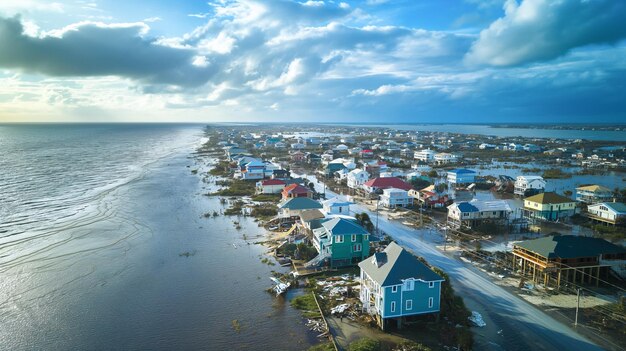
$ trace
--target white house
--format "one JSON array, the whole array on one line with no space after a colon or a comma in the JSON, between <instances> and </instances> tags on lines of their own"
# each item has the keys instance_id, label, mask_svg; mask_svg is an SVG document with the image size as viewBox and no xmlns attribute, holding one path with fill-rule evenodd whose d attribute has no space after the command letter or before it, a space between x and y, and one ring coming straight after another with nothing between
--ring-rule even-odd
<instances>
[{"instance_id":1,"label":"white house","mask_svg":"<svg viewBox=\"0 0 626 351\"><path fill-rule=\"evenodd\" d=\"M352 189L356 189L360 188L363 184L369 180L370 176L370 174L364 170L360 169L355 169L351 171L350 171L347 176L347 186Z\"/></svg>"},{"instance_id":2,"label":"white house","mask_svg":"<svg viewBox=\"0 0 626 351\"><path fill-rule=\"evenodd\" d=\"M464 202L454 203L448 206L448 224L457 228L461 226L471 228L479 225L486 221L502 224L506 223L512 211L511 207L506 200L481 201L481 200L474 199L469 202Z\"/></svg>"},{"instance_id":3,"label":"white house","mask_svg":"<svg viewBox=\"0 0 626 351\"><path fill-rule=\"evenodd\" d=\"M336 198L332 198L322 202L324 212L328 214L333 214L350 215L350 208L351 202L340 200Z\"/></svg>"},{"instance_id":4,"label":"white house","mask_svg":"<svg viewBox=\"0 0 626 351\"><path fill-rule=\"evenodd\" d=\"M517 176L514 186L514 194L522 196L529 196L537 194L542 192L545 190L546 182L541 176Z\"/></svg>"},{"instance_id":5,"label":"white house","mask_svg":"<svg viewBox=\"0 0 626 351\"><path fill-rule=\"evenodd\" d=\"M446 164L453 163L457 162L457 156L453 154L447 153L438 153L434 155L434 159L435 163L441 165Z\"/></svg>"},{"instance_id":6,"label":"white house","mask_svg":"<svg viewBox=\"0 0 626 351\"><path fill-rule=\"evenodd\" d=\"M278 194L282 191L286 184L285 182L279 179L270 179L266 180L257 182L257 193L268 194Z\"/></svg>"},{"instance_id":7,"label":"white house","mask_svg":"<svg viewBox=\"0 0 626 351\"><path fill-rule=\"evenodd\" d=\"M383 193L380 197L380 202L383 206L388 208L407 207L413 205L413 197L409 196L407 191L402 189L394 188L387 189L383 189Z\"/></svg>"},{"instance_id":8,"label":"white house","mask_svg":"<svg viewBox=\"0 0 626 351\"><path fill-rule=\"evenodd\" d=\"M428 149L423 149L425 150L420 150L415 152L414 157L416 159L425 162L432 162L436 153L435 151Z\"/></svg>"},{"instance_id":9,"label":"white house","mask_svg":"<svg viewBox=\"0 0 626 351\"><path fill-rule=\"evenodd\" d=\"M336 152L337 151L346 151L350 148L346 145L344 144L340 144L335 147Z\"/></svg>"},{"instance_id":10,"label":"white house","mask_svg":"<svg viewBox=\"0 0 626 351\"><path fill-rule=\"evenodd\" d=\"M626 223L626 203L608 202L604 202L588 206L586 216L596 221L602 222L613 225Z\"/></svg>"},{"instance_id":11,"label":"white house","mask_svg":"<svg viewBox=\"0 0 626 351\"><path fill-rule=\"evenodd\" d=\"M423 173L427 173L431 171L432 169L432 167L427 164L423 164L417 163L418 164L413 164L411 168L417 172Z\"/></svg>"}]
</instances>

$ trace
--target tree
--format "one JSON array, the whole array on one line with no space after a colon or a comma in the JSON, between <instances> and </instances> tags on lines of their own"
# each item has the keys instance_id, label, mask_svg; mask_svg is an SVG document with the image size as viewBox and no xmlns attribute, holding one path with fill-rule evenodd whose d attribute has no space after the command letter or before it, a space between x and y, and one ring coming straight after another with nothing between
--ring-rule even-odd
<instances>
[{"instance_id":1,"label":"tree","mask_svg":"<svg viewBox=\"0 0 626 351\"><path fill-rule=\"evenodd\" d=\"M422 189L430 185L431 183L423 179L419 178L415 178L410 181L410 182L413 187L417 189Z\"/></svg>"},{"instance_id":2,"label":"tree","mask_svg":"<svg viewBox=\"0 0 626 351\"><path fill-rule=\"evenodd\" d=\"M438 193L441 193L447 190L448 190L448 184L446 183L439 183L441 184L437 184L435 188Z\"/></svg>"},{"instance_id":3,"label":"tree","mask_svg":"<svg viewBox=\"0 0 626 351\"><path fill-rule=\"evenodd\" d=\"M370 232L374 231L374 226L368 214L366 213L359 213L355 215L355 217L360 225Z\"/></svg>"},{"instance_id":4,"label":"tree","mask_svg":"<svg viewBox=\"0 0 626 351\"><path fill-rule=\"evenodd\" d=\"M311 181L308 185L309 189L315 193L316 192L315 189L315 184L312 182Z\"/></svg>"},{"instance_id":5,"label":"tree","mask_svg":"<svg viewBox=\"0 0 626 351\"><path fill-rule=\"evenodd\" d=\"M574 193L570 190L565 190L564 193L565 196L569 197Z\"/></svg>"},{"instance_id":6,"label":"tree","mask_svg":"<svg viewBox=\"0 0 626 351\"><path fill-rule=\"evenodd\" d=\"M432 178L437 178L438 176L438 174L436 170L430 170L432 171L428 172L428 176Z\"/></svg>"}]
</instances>

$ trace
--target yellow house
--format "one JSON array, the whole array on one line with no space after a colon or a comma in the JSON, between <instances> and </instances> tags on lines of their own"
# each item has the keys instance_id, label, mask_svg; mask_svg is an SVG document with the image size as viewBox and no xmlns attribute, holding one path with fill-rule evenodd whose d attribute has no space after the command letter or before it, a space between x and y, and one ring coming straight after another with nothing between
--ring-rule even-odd
<instances>
[{"instance_id":1,"label":"yellow house","mask_svg":"<svg viewBox=\"0 0 626 351\"><path fill-rule=\"evenodd\" d=\"M524 215L529 218L534 218L551 221L556 221L560 219L570 217L575 214L576 208L576 201L564 196L551 192L547 192L524 198Z\"/></svg>"}]
</instances>

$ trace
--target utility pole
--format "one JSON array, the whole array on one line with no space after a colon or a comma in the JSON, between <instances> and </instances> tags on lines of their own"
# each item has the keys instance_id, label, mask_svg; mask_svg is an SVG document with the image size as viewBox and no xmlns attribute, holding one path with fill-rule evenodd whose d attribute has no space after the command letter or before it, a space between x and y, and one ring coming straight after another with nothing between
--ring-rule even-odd
<instances>
[{"instance_id":1,"label":"utility pole","mask_svg":"<svg viewBox=\"0 0 626 351\"><path fill-rule=\"evenodd\" d=\"M577 291L577 302L575 318L575 322L574 326L577 327L578 323L578 319L580 303L580 288L578 288Z\"/></svg>"},{"instance_id":2,"label":"utility pole","mask_svg":"<svg viewBox=\"0 0 626 351\"><path fill-rule=\"evenodd\" d=\"M378 231L379 213L379 199L377 199L376 204L376 235L380 234L379 233Z\"/></svg>"},{"instance_id":3,"label":"utility pole","mask_svg":"<svg viewBox=\"0 0 626 351\"><path fill-rule=\"evenodd\" d=\"M444 227L444 251L448 250L447 249L447 232L448 226L448 222L446 219L446 225Z\"/></svg>"}]
</instances>

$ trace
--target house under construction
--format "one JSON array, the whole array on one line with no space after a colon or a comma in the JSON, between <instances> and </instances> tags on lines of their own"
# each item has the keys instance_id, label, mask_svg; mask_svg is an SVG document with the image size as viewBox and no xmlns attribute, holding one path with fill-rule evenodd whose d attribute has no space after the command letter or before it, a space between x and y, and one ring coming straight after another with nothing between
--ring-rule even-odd
<instances>
[{"instance_id":1,"label":"house under construction","mask_svg":"<svg viewBox=\"0 0 626 351\"><path fill-rule=\"evenodd\" d=\"M626 249L620 246L611 243L603 239L569 235L561 235L559 236L547 236L542 238L524 241L514 244L513 253L514 266L516 270L520 270L523 276L531 276L533 281L538 283L542 282L546 286L552 286L559 288L563 283L570 282L577 284L594 284L598 286L601 279L608 277L612 270L617 274L623 277L626 272Z\"/></svg>"}]
</instances>

